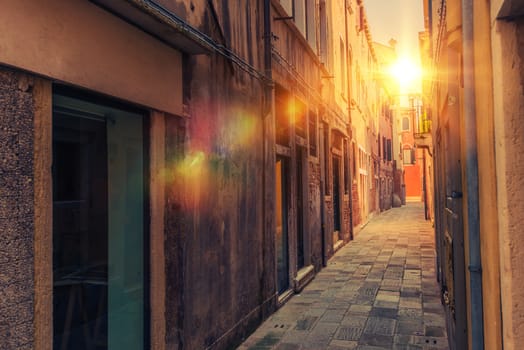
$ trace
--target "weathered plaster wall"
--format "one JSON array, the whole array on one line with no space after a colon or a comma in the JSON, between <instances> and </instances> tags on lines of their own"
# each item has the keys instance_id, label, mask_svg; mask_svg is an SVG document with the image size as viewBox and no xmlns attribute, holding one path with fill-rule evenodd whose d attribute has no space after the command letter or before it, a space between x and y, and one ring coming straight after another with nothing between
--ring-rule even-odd
<instances>
[{"instance_id":1,"label":"weathered plaster wall","mask_svg":"<svg viewBox=\"0 0 524 350\"><path fill-rule=\"evenodd\" d=\"M272 31L274 35L272 68L274 81L279 85L289 91L291 96L301 102L307 110L319 115L319 123L328 120L326 106L321 104L321 98L329 88L321 78L323 73L312 41L304 38L302 33L292 20L272 21ZM320 129L316 128L318 156L309 158L306 183L308 188L308 209L305 213L308 221L304 238L305 254L305 264L314 266L316 271L320 270L323 260L323 253L328 257L332 255L332 240L331 235L332 225L328 224L329 220L329 207L321 196L320 185L321 170L326 152L322 152L323 147L318 142ZM290 277L293 278L297 274L296 267L296 191L296 149L300 142L292 131L292 137L289 146L290 157L291 205L289 213L289 235ZM286 16L286 10L275 1L272 1L272 17ZM325 211L324 228L321 222L321 211L323 207ZM306 146L305 151L310 154L309 150ZM321 250L324 244L326 251Z\"/></svg>"},{"instance_id":2,"label":"weathered plaster wall","mask_svg":"<svg viewBox=\"0 0 524 350\"><path fill-rule=\"evenodd\" d=\"M502 334L504 350L518 349L524 341L524 320L522 316L521 305L524 300L524 250L521 245L524 240L524 232L521 225L524 220L524 176L524 155L522 151L524 144L524 125L521 120L524 113L524 23L522 19L513 22L497 21L492 31L494 114L494 121L496 154L498 223L499 234L502 317L503 330ZM492 13L492 18L497 15Z\"/></svg>"},{"instance_id":3,"label":"weathered plaster wall","mask_svg":"<svg viewBox=\"0 0 524 350\"><path fill-rule=\"evenodd\" d=\"M150 320L151 348L157 350L165 350L166 341L166 324L165 320L166 292L165 237L165 173L166 166L165 161L165 141L166 131L164 114L156 111L150 114L150 139L149 152L150 176L150 279L152 287L150 290L150 299L151 311Z\"/></svg>"},{"instance_id":4,"label":"weathered plaster wall","mask_svg":"<svg viewBox=\"0 0 524 350\"><path fill-rule=\"evenodd\" d=\"M378 210L377 193L378 195L377 188L374 183L373 186L373 188L369 190L369 207L370 213L372 213ZM373 178L370 180L374 182L376 180Z\"/></svg>"},{"instance_id":5,"label":"weathered plaster wall","mask_svg":"<svg viewBox=\"0 0 524 350\"><path fill-rule=\"evenodd\" d=\"M33 232L34 228L33 187L33 116L34 111L31 81L27 75L0 67L0 158L0 226L2 230L0 238L0 349L31 349L34 345L33 311L34 305L34 287Z\"/></svg>"},{"instance_id":6,"label":"weathered plaster wall","mask_svg":"<svg viewBox=\"0 0 524 350\"><path fill-rule=\"evenodd\" d=\"M164 250L165 258L165 281L166 285L165 296L165 308L166 348L171 349L179 349L183 348L184 306L184 294L185 256L186 252L185 241L190 225L189 219L185 217L184 206L189 206L182 190L185 186L183 177L177 176L174 170L183 162L185 151L184 147L186 128L184 119L173 116L166 116L165 121L165 163L166 167L165 182L165 210L164 214L165 238Z\"/></svg>"},{"instance_id":7,"label":"weathered plaster wall","mask_svg":"<svg viewBox=\"0 0 524 350\"><path fill-rule=\"evenodd\" d=\"M177 114L182 114L181 57L180 53L90 2L86 1L68 1L52 0L44 2L36 1L18 1L10 0L2 3L2 10L0 14L0 62L59 80L70 83L147 106Z\"/></svg>"},{"instance_id":8,"label":"weathered plaster wall","mask_svg":"<svg viewBox=\"0 0 524 350\"><path fill-rule=\"evenodd\" d=\"M325 253L328 260L334 254L333 243L333 236L332 234L334 230L333 215L334 217L334 207L332 199L332 196L328 196L330 197L325 198L324 203L325 214L324 221L325 219L324 225Z\"/></svg>"},{"instance_id":9,"label":"weathered plaster wall","mask_svg":"<svg viewBox=\"0 0 524 350\"><path fill-rule=\"evenodd\" d=\"M484 345L486 349L502 350L502 324L500 298L501 293L500 286L500 270L498 216L492 214L497 213L497 198L496 181L497 177L496 170L493 105L493 83L491 54L486 56L486 52L491 52L491 26L489 2L474 2L474 35L476 39L474 49L475 71L475 101L477 128L478 169L479 173L479 197L481 252L483 304L484 332Z\"/></svg>"},{"instance_id":10,"label":"weathered plaster wall","mask_svg":"<svg viewBox=\"0 0 524 350\"><path fill-rule=\"evenodd\" d=\"M379 127L378 144L379 154L378 161L380 190L379 188L379 210L387 210L391 208L392 204L393 182L393 160L395 157L394 147L397 142L397 138L393 136L392 121L393 111L390 111L390 105L384 102L382 112L379 118ZM392 147L391 152L392 160L387 160L387 147L384 147L384 140L391 140Z\"/></svg>"},{"instance_id":11,"label":"weathered plaster wall","mask_svg":"<svg viewBox=\"0 0 524 350\"><path fill-rule=\"evenodd\" d=\"M334 1L331 6L332 11L331 15L332 29L331 37L333 50L332 51L333 61L336 62L334 67L331 67L331 71L334 76L335 90L335 100L338 106L347 114L348 105L347 100L348 96L347 69L350 69L349 63L345 50L350 43L346 42L346 20L349 15L349 13L345 5L345 1ZM342 64L343 61L346 65Z\"/></svg>"},{"instance_id":12,"label":"weathered plaster wall","mask_svg":"<svg viewBox=\"0 0 524 350\"><path fill-rule=\"evenodd\" d=\"M52 187L48 184L52 184L52 175L50 170L52 166L52 84L50 80L34 77L33 93L34 113L34 142L33 146L34 172L34 259L34 330L35 334L34 349L50 349L52 343L53 329L52 309L53 305L53 283L52 248L53 244L52 211Z\"/></svg>"},{"instance_id":13,"label":"weathered plaster wall","mask_svg":"<svg viewBox=\"0 0 524 350\"><path fill-rule=\"evenodd\" d=\"M274 309L276 300L275 265L271 236L274 232L265 230L265 218L275 216L265 208L264 178L274 178L274 172L264 165L263 84L220 55L213 54L189 57L184 63L186 118L166 117L166 162L169 179L166 183L166 282L167 348L201 349L206 348L220 349L234 345ZM258 41L245 34L255 32L258 9L252 3L238 4L229 3L211 8L206 1L194 1L192 6L184 6L190 21L203 32L257 66L259 61ZM246 17L254 19L248 23Z\"/></svg>"},{"instance_id":14,"label":"weathered plaster wall","mask_svg":"<svg viewBox=\"0 0 524 350\"><path fill-rule=\"evenodd\" d=\"M344 199L342 203L342 222L343 230L342 234L340 238L346 243L351 239L350 222L351 224L350 219L351 211L349 203L349 195L344 195Z\"/></svg>"},{"instance_id":15,"label":"weathered plaster wall","mask_svg":"<svg viewBox=\"0 0 524 350\"><path fill-rule=\"evenodd\" d=\"M352 204L353 208L352 212L353 216L353 223L354 227L360 225L362 222L361 210L360 205L358 187L356 180L354 180L351 187L352 197Z\"/></svg>"},{"instance_id":16,"label":"weathered plaster wall","mask_svg":"<svg viewBox=\"0 0 524 350\"><path fill-rule=\"evenodd\" d=\"M353 53L351 69L352 82L351 91L351 115L352 139L355 143L355 152L356 172L353 176L353 180L356 181L357 201L353 200L353 226L367 222L372 209L371 204L371 194L369 190L369 183L374 180L371 176L371 170L368 166L367 157L372 158L375 153L374 149L377 131L376 112L377 97L371 72L374 72L375 59L372 55L372 44L368 39L364 28L360 29L360 24L358 18L361 6L354 2L355 7L352 15L348 17L349 23L350 46ZM360 158L359 153L362 153L362 162Z\"/></svg>"},{"instance_id":17,"label":"weathered plaster wall","mask_svg":"<svg viewBox=\"0 0 524 350\"><path fill-rule=\"evenodd\" d=\"M286 21L273 21L272 30L275 36L273 44L274 50L272 67L275 80L291 92L296 93L305 101L313 105L319 104L321 96L320 91L323 86L324 80L321 80L321 74L320 63L315 53L307 41L303 38L298 30L293 24ZM273 7L273 16L277 17L283 14Z\"/></svg>"}]
</instances>

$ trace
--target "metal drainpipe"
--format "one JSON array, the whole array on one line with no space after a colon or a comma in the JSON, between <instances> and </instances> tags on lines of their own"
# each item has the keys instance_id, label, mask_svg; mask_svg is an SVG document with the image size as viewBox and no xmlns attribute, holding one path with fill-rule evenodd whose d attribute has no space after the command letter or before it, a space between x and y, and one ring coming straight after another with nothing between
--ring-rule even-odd
<instances>
[{"instance_id":1,"label":"metal drainpipe","mask_svg":"<svg viewBox=\"0 0 524 350\"><path fill-rule=\"evenodd\" d=\"M264 0L264 64L266 83L266 93L271 94L272 88L270 83L272 79L271 44L271 5L270 7L271 0Z\"/></svg>"},{"instance_id":2,"label":"metal drainpipe","mask_svg":"<svg viewBox=\"0 0 524 350\"><path fill-rule=\"evenodd\" d=\"M470 281L471 329L471 350L484 350L482 287L480 237L478 179L478 156L476 132L477 128L476 122L474 72L474 60L473 45L474 41L473 22L473 0L462 0L463 53L464 87L464 130L466 154L465 169L467 200L468 245Z\"/></svg>"},{"instance_id":3,"label":"metal drainpipe","mask_svg":"<svg viewBox=\"0 0 524 350\"><path fill-rule=\"evenodd\" d=\"M325 226L325 183L326 179L325 170L325 166L323 162L321 162L320 179L320 203L321 225L321 235L322 259L322 263L323 267L327 267L327 258L325 238L326 233ZM327 161L324 156L325 155L324 127L323 123L322 129L320 134L321 138L321 142L318 148L319 152L319 159L324 158L324 162Z\"/></svg>"}]
</instances>

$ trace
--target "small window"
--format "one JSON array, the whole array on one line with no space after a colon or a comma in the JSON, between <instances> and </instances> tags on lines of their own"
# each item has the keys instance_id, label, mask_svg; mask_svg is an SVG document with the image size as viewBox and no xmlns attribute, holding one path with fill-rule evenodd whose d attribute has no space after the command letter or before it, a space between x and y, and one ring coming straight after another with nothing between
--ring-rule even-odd
<instances>
[{"instance_id":1,"label":"small window","mask_svg":"<svg viewBox=\"0 0 524 350\"><path fill-rule=\"evenodd\" d=\"M329 167L330 151L329 142L329 126L327 123L323 123L323 135L324 141L323 139L324 151L324 169L325 177L324 181L325 191L325 195L330 195Z\"/></svg>"},{"instance_id":2,"label":"small window","mask_svg":"<svg viewBox=\"0 0 524 350\"><path fill-rule=\"evenodd\" d=\"M344 175L344 192L345 194L349 194L349 159L348 146L348 142L345 138L343 145L344 149L343 157L344 155L344 163L343 167Z\"/></svg>"},{"instance_id":3,"label":"small window","mask_svg":"<svg viewBox=\"0 0 524 350\"><path fill-rule=\"evenodd\" d=\"M378 154L379 160L381 157L381 138L380 133L377 138Z\"/></svg>"},{"instance_id":4,"label":"small window","mask_svg":"<svg viewBox=\"0 0 524 350\"><path fill-rule=\"evenodd\" d=\"M410 121L409 117L403 117L402 120L402 131L409 131L410 129Z\"/></svg>"},{"instance_id":5,"label":"small window","mask_svg":"<svg viewBox=\"0 0 524 350\"><path fill-rule=\"evenodd\" d=\"M387 159L387 141L385 137L382 137L383 153L383 160L386 161Z\"/></svg>"},{"instance_id":6,"label":"small window","mask_svg":"<svg viewBox=\"0 0 524 350\"><path fill-rule=\"evenodd\" d=\"M326 3L321 1L319 4L319 34L320 38L319 42L320 46L320 56L322 63L325 67L329 65L328 58L328 48L329 44L328 43L329 39L328 20Z\"/></svg>"},{"instance_id":7,"label":"small window","mask_svg":"<svg viewBox=\"0 0 524 350\"><path fill-rule=\"evenodd\" d=\"M291 117L294 118L295 124L295 134L305 139L307 136L308 119L306 106L302 102L295 98L293 102L292 115Z\"/></svg>"},{"instance_id":8,"label":"small window","mask_svg":"<svg viewBox=\"0 0 524 350\"><path fill-rule=\"evenodd\" d=\"M306 22L307 28L306 26L307 31L306 35L309 43L312 48L316 48L316 25L315 4L315 0L306 0Z\"/></svg>"},{"instance_id":9,"label":"small window","mask_svg":"<svg viewBox=\"0 0 524 350\"><path fill-rule=\"evenodd\" d=\"M305 0L295 0L293 3L293 13L294 21L296 26L306 39L307 39L307 32L306 5L304 1Z\"/></svg>"},{"instance_id":10,"label":"small window","mask_svg":"<svg viewBox=\"0 0 524 350\"><path fill-rule=\"evenodd\" d=\"M275 88L275 108L276 130L275 129L276 142L281 145L289 147L290 139L290 122L291 118L289 106L291 96L288 91L277 85Z\"/></svg>"},{"instance_id":11,"label":"small window","mask_svg":"<svg viewBox=\"0 0 524 350\"><path fill-rule=\"evenodd\" d=\"M347 76L346 69L347 65L346 65L345 44L341 36L340 38L340 65L341 85L341 90L342 96L346 97L346 74Z\"/></svg>"},{"instance_id":12,"label":"small window","mask_svg":"<svg viewBox=\"0 0 524 350\"><path fill-rule=\"evenodd\" d=\"M414 149L408 148L403 150L403 163L406 164L414 164Z\"/></svg>"},{"instance_id":13,"label":"small window","mask_svg":"<svg viewBox=\"0 0 524 350\"><path fill-rule=\"evenodd\" d=\"M352 165L353 179L356 179L357 170L356 172L357 167L356 152L356 148L355 143L352 143Z\"/></svg>"},{"instance_id":14,"label":"small window","mask_svg":"<svg viewBox=\"0 0 524 350\"><path fill-rule=\"evenodd\" d=\"M333 131L332 134L332 140L331 146L335 149L340 152L342 152L342 136L339 132Z\"/></svg>"}]
</instances>

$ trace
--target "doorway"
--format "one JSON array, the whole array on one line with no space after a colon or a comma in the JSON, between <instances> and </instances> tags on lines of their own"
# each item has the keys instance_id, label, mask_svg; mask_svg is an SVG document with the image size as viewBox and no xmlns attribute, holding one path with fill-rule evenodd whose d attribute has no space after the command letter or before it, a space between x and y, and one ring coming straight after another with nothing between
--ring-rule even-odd
<instances>
[{"instance_id":1,"label":"doorway","mask_svg":"<svg viewBox=\"0 0 524 350\"><path fill-rule=\"evenodd\" d=\"M288 158L277 156L275 169L276 189L275 198L276 196L276 206L275 210L276 218L276 238L275 236L276 246L277 274L277 288L279 295L289 289L289 277L288 234L288 197L289 189L288 181L289 177L288 170L289 166L288 162Z\"/></svg>"},{"instance_id":2,"label":"doorway","mask_svg":"<svg viewBox=\"0 0 524 350\"><path fill-rule=\"evenodd\" d=\"M304 232L305 226L304 221L305 217L304 212L304 168L305 148L297 145L296 150L296 227L297 249L297 271L305 266L305 248L304 239L305 237Z\"/></svg>"},{"instance_id":3,"label":"doorway","mask_svg":"<svg viewBox=\"0 0 524 350\"><path fill-rule=\"evenodd\" d=\"M341 224L341 199L340 192L341 170L341 165L340 167L341 158L337 156L333 156L332 162L333 170L333 224L334 222L333 231L333 246L340 240Z\"/></svg>"}]
</instances>

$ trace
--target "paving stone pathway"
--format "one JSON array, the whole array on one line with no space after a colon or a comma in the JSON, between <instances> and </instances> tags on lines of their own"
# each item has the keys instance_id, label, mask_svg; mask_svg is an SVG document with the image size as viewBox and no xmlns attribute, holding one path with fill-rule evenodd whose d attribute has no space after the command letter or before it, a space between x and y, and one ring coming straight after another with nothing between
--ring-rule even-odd
<instances>
[{"instance_id":1,"label":"paving stone pathway","mask_svg":"<svg viewBox=\"0 0 524 350\"><path fill-rule=\"evenodd\" d=\"M260 350L265 349L292 350L348 349L367 350L394 349L447 349L444 310L440 302L439 288L435 276L434 234L430 222L424 220L423 206L418 203L409 203L401 208L394 208L375 217L359 232L354 240L338 251L328 264L302 292L296 295L261 325L238 349Z\"/></svg>"}]
</instances>

